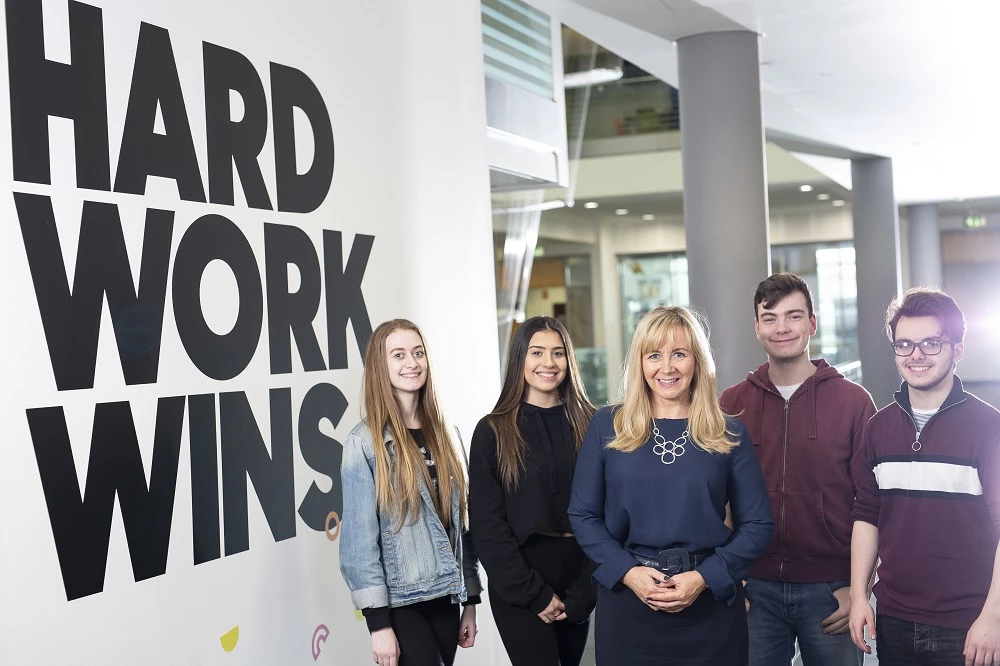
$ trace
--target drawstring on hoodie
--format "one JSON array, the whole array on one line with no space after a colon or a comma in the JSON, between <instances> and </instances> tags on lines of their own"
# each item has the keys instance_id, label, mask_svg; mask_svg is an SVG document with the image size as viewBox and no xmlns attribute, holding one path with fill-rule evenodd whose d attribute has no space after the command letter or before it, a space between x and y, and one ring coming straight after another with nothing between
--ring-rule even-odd
<instances>
[{"instance_id":1,"label":"drawstring on hoodie","mask_svg":"<svg viewBox=\"0 0 1000 666\"><path fill-rule=\"evenodd\" d=\"M809 439L818 439L817 415L818 405L816 386L816 382L807 382L807 393L811 395L812 399L811 409L809 413L808 428L807 435Z\"/></svg>"}]
</instances>

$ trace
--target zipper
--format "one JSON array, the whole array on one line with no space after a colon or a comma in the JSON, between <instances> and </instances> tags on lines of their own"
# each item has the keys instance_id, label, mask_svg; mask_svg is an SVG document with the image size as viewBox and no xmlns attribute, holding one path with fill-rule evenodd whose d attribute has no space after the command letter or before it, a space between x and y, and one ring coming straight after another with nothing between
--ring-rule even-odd
<instances>
[{"instance_id":1,"label":"zipper","mask_svg":"<svg viewBox=\"0 0 1000 666\"><path fill-rule=\"evenodd\" d=\"M934 419L942 412L966 401L965 396L962 399L951 404L940 408L936 413L932 415L924 425L924 428L919 432L917 431L915 422L909 410L904 410L904 412L910 420L915 432L915 439L910 448L915 452L921 451L921 444L919 440L920 434L930 423Z\"/></svg>"},{"instance_id":2,"label":"zipper","mask_svg":"<svg viewBox=\"0 0 1000 666\"><path fill-rule=\"evenodd\" d=\"M785 508L786 502L785 498L788 436L789 400L784 400L784 423L782 457L782 472L781 477L780 500L779 537L779 580L782 579L784 560L785 530Z\"/></svg>"}]
</instances>

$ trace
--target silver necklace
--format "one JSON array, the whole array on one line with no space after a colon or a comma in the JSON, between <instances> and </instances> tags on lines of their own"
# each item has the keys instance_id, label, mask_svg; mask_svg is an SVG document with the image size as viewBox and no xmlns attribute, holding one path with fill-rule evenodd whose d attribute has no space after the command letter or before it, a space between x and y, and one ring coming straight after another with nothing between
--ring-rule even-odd
<instances>
[{"instance_id":1,"label":"silver necklace","mask_svg":"<svg viewBox=\"0 0 1000 666\"><path fill-rule=\"evenodd\" d=\"M685 453L685 448L688 441L689 432L686 428L681 435L673 440L667 441L660 433L654 419L653 422L653 434L654 444L653 451L660 459L663 464L672 464L679 457Z\"/></svg>"}]
</instances>

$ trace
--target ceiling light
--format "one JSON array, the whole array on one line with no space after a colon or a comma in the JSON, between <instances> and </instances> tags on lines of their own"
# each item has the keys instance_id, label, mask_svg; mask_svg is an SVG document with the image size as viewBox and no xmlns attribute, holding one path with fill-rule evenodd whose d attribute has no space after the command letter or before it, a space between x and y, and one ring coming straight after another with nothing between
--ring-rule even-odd
<instances>
[{"instance_id":1,"label":"ceiling light","mask_svg":"<svg viewBox=\"0 0 1000 666\"><path fill-rule=\"evenodd\" d=\"M584 208L589 209L593 209L597 208L599 204L596 202L591 201L589 202L584 203Z\"/></svg>"},{"instance_id":2,"label":"ceiling light","mask_svg":"<svg viewBox=\"0 0 1000 666\"><path fill-rule=\"evenodd\" d=\"M564 75L564 88L576 88L592 86L612 82L621 79L623 75L623 71L621 67L615 67L611 68L596 68L579 72L568 73Z\"/></svg>"},{"instance_id":3,"label":"ceiling light","mask_svg":"<svg viewBox=\"0 0 1000 666\"><path fill-rule=\"evenodd\" d=\"M642 220L647 221L651 221L655 220L655 215L653 214L645 214L642 216Z\"/></svg>"},{"instance_id":4,"label":"ceiling light","mask_svg":"<svg viewBox=\"0 0 1000 666\"><path fill-rule=\"evenodd\" d=\"M615 215L619 216L623 216L628 214L629 210L624 208L620 208L615 210Z\"/></svg>"},{"instance_id":5,"label":"ceiling light","mask_svg":"<svg viewBox=\"0 0 1000 666\"><path fill-rule=\"evenodd\" d=\"M813 186L806 184L805 185L801 185L799 188L801 192L809 192L813 190Z\"/></svg>"},{"instance_id":6,"label":"ceiling light","mask_svg":"<svg viewBox=\"0 0 1000 666\"><path fill-rule=\"evenodd\" d=\"M833 206L837 207L841 207L845 205L845 201L843 200L834 200L831 202Z\"/></svg>"},{"instance_id":7,"label":"ceiling light","mask_svg":"<svg viewBox=\"0 0 1000 666\"><path fill-rule=\"evenodd\" d=\"M830 199L831 195L826 193L822 193L817 195L817 199L821 201L825 201Z\"/></svg>"}]
</instances>

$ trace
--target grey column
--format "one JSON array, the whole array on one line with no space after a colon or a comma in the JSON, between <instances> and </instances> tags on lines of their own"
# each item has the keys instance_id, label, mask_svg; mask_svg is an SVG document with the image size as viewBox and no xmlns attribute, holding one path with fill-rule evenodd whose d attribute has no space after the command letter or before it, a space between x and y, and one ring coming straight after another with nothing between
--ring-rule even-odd
<instances>
[{"instance_id":1,"label":"grey column","mask_svg":"<svg viewBox=\"0 0 1000 666\"><path fill-rule=\"evenodd\" d=\"M901 290L898 211L894 195L891 160L887 158L852 159L853 216L856 257L859 346L863 385L871 394L877 406L882 407L892 401L892 393L898 389L900 381L884 326L886 308Z\"/></svg>"},{"instance_id":2,"label":"grey column","mask_svg":"<svg viewBox=\"0 0 1000 666\"><path fill-rule=\"evenodd\" d=\"M739 382L766 357L753 333L753 294L758 283L770 273L768 211L760 85L758 35L752 32L736 31L698 34L678 40L680 123L682 140L683 198L691 304L708 315L712 329L711 342L716 354L719 390Z\"/></svg>"},{"instance_id":3,"label":"grey column","mask_svg":"<svg viewBox=\"0 0 1000 666\"><path fill-rule=\"evenodd\" d=\"M935 204L911 205L908 210L909 232L909 261L911 284L915 286L930 286L943 288L941 237L940 235L938 206Z\"/></svg>"}]
</instances>

